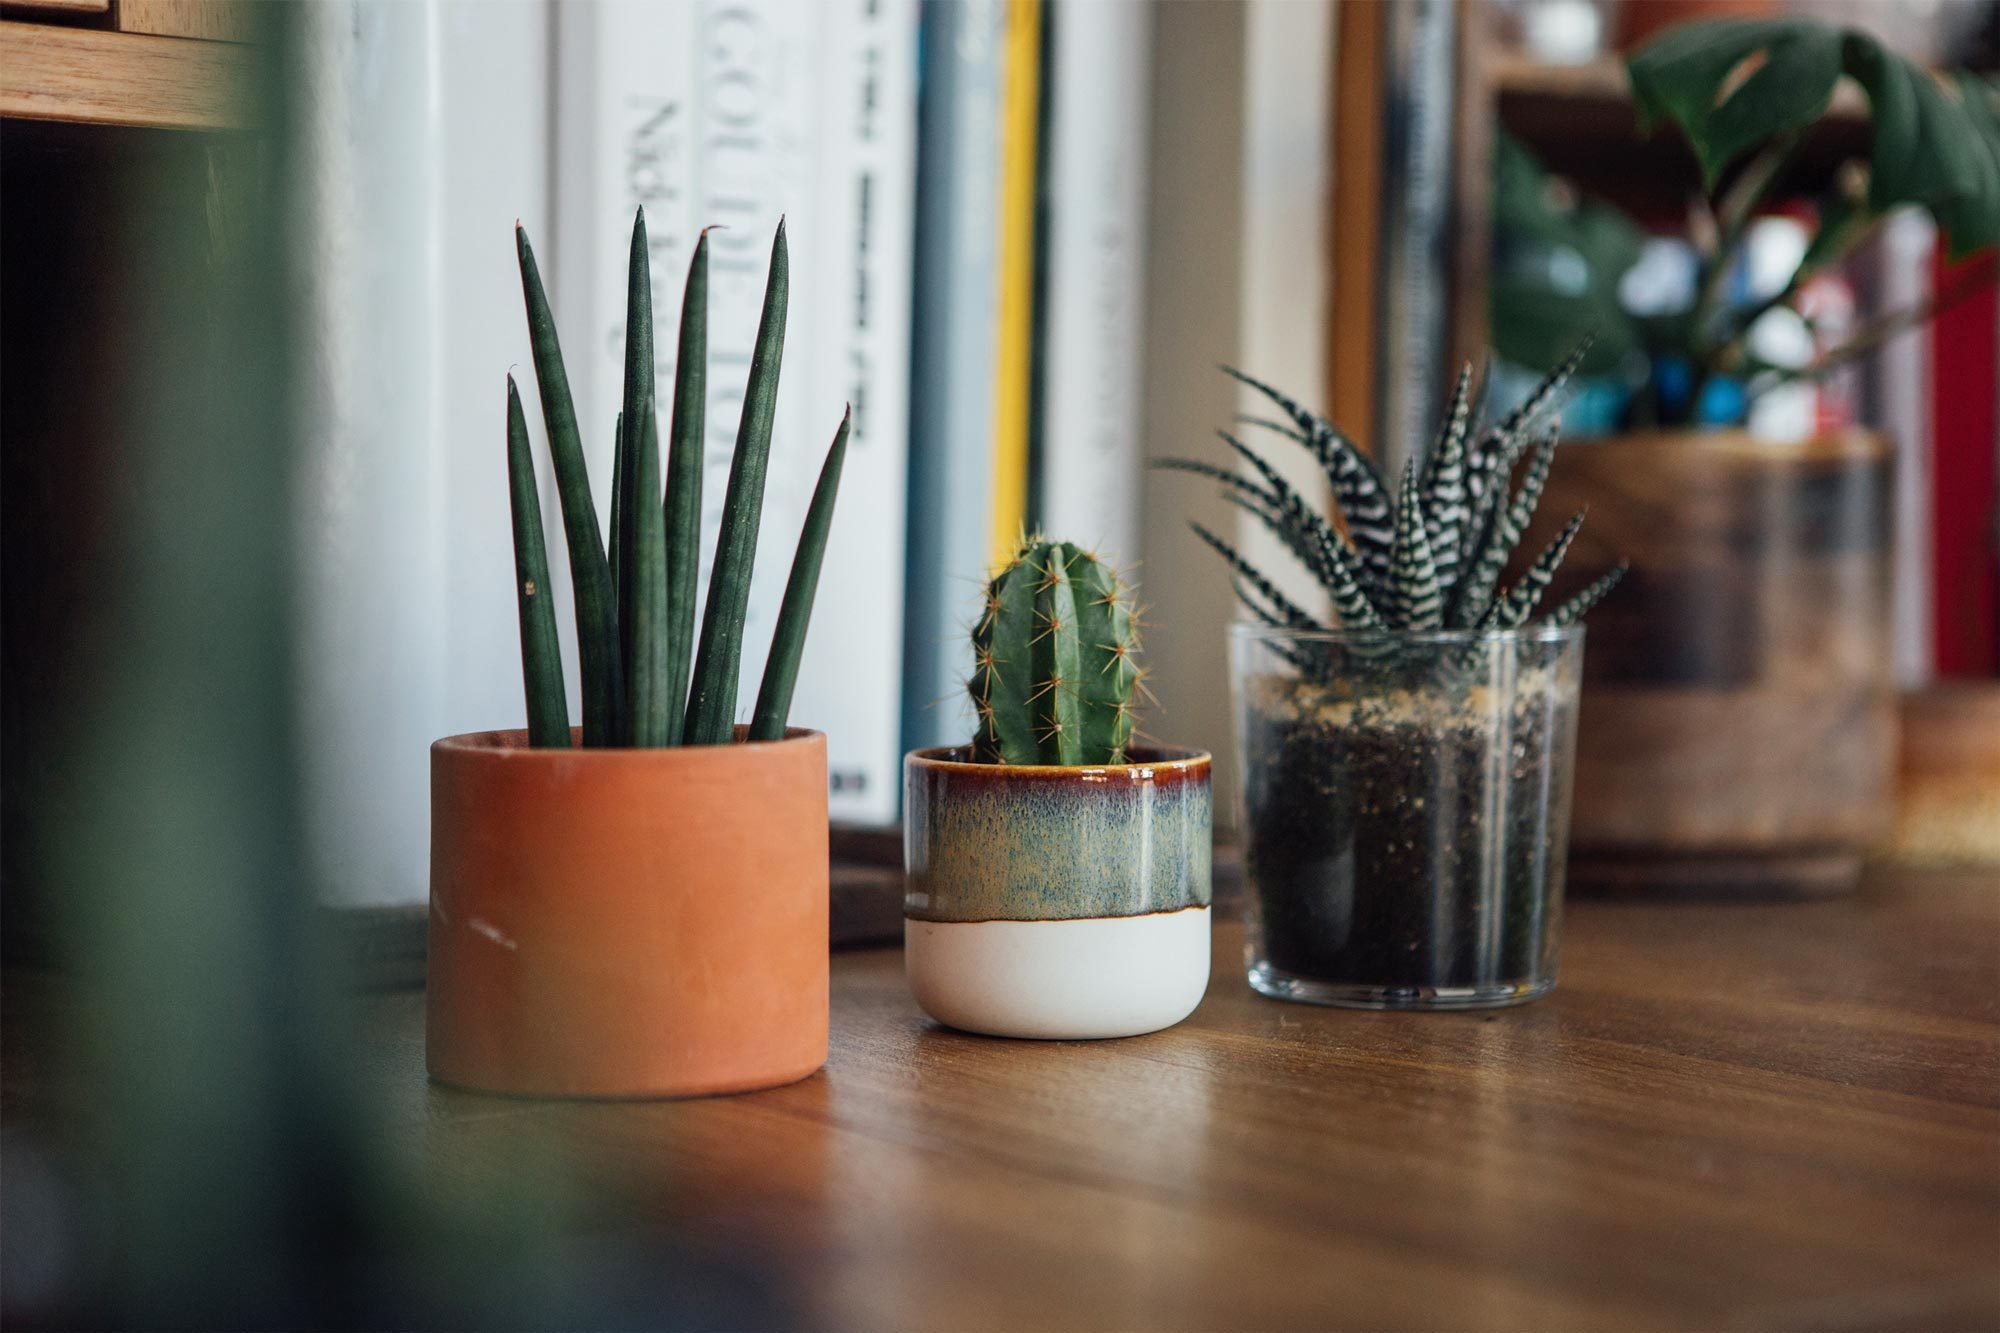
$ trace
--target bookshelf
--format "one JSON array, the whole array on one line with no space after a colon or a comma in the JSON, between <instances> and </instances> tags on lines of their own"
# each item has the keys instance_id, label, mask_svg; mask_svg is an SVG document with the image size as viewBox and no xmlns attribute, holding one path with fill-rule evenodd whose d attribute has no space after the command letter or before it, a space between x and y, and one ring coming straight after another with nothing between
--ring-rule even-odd
<instances>
[{"instance_id":1,"label":"bookshelf","mask_svg":"<svg viewBox=\"0 0 2000 1333\"><path fill-rule=\"evenodd\" d=\"M250 49L230 42L194 40L133 32L0 20L0 117L143 128L203 130L246 129Z\"/></svg>"},{"instance_id":2,"label":"bookshelf","mask_svg":"<svg viewBox=\"0 0 2000 1333\"><path fill-rule=\"evenodd\" d=\"M1490 103L1497 125L1532 149L1550 169L1588 191L1645 217L1678 218L1700 180L1694 158L1675 132L1664 128L1647 137L1640 134L1622 60L1613 54L1579 66L1542 64L1517 52L1494 50L1486 57ZM1808 136L1779 193L1809 193L1825 186L1840 163L1866 151L1868 114L1866 102L1858 87L1844 82L1837 90L1829 116Z\"/></svg>"}]
</instances>

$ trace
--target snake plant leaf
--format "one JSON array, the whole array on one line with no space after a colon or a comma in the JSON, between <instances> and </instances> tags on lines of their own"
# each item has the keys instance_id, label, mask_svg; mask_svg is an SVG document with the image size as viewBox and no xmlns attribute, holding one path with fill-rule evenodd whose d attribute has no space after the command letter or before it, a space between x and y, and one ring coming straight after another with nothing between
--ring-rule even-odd
<instances>
[{"instance_id":1,"label":"snake plant leaf","mask_svg":"<svg viewBox=\"0 0 2000 1333\"><path fill-rule=\"evenodd\" d=\"M1547 618L1549 625L1556 628L1565 628L1578 623L1620 582L1629 569L1629 562L1621 560L1608 571L1576 594L1563 602Z\"/></svg>"},{"instance_id":2,"label":"snake plant leaf","mask_svg":"<svg viewBox=\"0 0 2000 1333\"><path fill-rule=\"evenodd\" d=\"M788 301L789 271L784 222L781 218L774 238L762 312L750 365L691 685L683 741L688 744L722 744L732 740L738 675L780 374Z\"/></svg>"},{"instance_id":3,"label":"snake plant leaf","mask_svg":"<svg viewBox=\"0 0 2000 1333\"><path fill-rule=\"evenodd\" d=\"M1436 629L1441 623L1443 599L1436 568L1426 532L1416 463L1413 458L1406 466L1402 484L1398 491L1392 573L1385 618L1394 629L1421 631Z\"/></svg>"},{"instance_id":4,"label":"snake plant leaf","mask_svg":"<svg viewBox=\"0 0 2000 1333\"><path fill-rule=\"evenodd\" d=\"M1420 489L1422 515L1441 588L1448 592L1456 583L1460 572L1462 539L1469 520L1465 483L1465 440L1469 419L1472 367L1469 361L1463 367L1440 432L1425 461Z\"/></svg>"},{"instance_id":5,"label":"snake plant leaf","mask_svg":"<svg viewBox=\"0 0 2000 1333\"><path fill-rule=\"evenodd\" d=\"M627 743L635 748L672 745L670 715L679 711L681 700L670 692L667 671L667 576L664 514L658 499L661 484L657 418L650 393L640 407L641 432L637 449L637 464L631 480L633 494L628 509L631 584L627 598L631 628L631 655L626 675L629 686Z\"/></svg>"},{"instance_id":6,"label":"snake plant leaf","mask_svg":"<svg viewBox=\"0 0 2000 1333\"><path fill-rule=\"evenodd\" d=\"M568 748L572 741L537 484L527 428L516 383L511 373L507 378L507 455L523 675L530 745L545 748Z\"/></svg>"},{"instance_id":7,"label":"snake plant leaf","mask_svg":"<svg viewBox=\"0 0 2000 1333\"><path fill-rule=\"evenodd\" d=\"M517 224L516 240L532 354L564 523L575 598L582 688L583 744L589 746L613 745L621 732L624 694L617 622L617 601L588 478L578 425L555 324L526 232Z\"/></svg>"},{"instance_id":8,"label":"snake plant leaf","mask_svg":"<svg viewBox=\"0 0 2000 1333\"><path fill-rule=\"evenodd\" d=\"M609 523L609 551L614 555L610 565L614 600L619 597L621 572L615 554L621 547L624 480L625 445L623 435L623 412L617 415L614 430L613 473L613 487Z\"/></svg>"},{"instance_id":9,"label":"snake plant leaf","mask_svg":"<svg viewBox=\"0 0 2000 1333\"><path fill-rule=\"evenodd\" d=\"M1267 398L1291 419L1305 438L1301 443L1316 457L1326 475L1354 546L1372 582L1379 584L1388 577L1394 534L1393 507L1386 487L1372 460L1331 424L1273 386L1225 365L1223 371Z\"/></svg>"},{"instance_id":10,"label":"snake plant leaf","mask_svg":"<svg viewBox=\"0 0 2000 1333\"><path fill-rule=\"evenodd\" d=\"M1574 515L1518 582L1497 600L1482 619L1480 628L1509 631L1526 624L1561 564L1587 513L1587 507Z\"/></svg>"},{"instance_id":11,"label":"snake plant leaf","mask_svg":"<svg viewBox=\"0 0 2000 1333\"><path fill-rule=\"evenodd\" d=\"M851 426L851 404L843 416L827 455L807 513L787 583L749 731L750 740L777 740L783 737L806 640L806 635L831 525Z\"/></svg>"},{"instance_id":12,"label":"snake plant leaf","mask_svg":"<svg viewBox=\"0 0 2000 1333\"><path fill-rule=\"evenodd\" d=\"M1252 588L1276 614L1282 617L1289 628L1319 632L1331 632L1330 628L1285 596L1267 576L1243 558L1237 549L1198 522L1190 521L1189 528L1224 559L1235 576Z\"/></svg>"},{"instance_id":13,"label":"snake plant leaf","mask_svg":"<svg viewBox=\"0 0 2000 1333\"><path fill-rule=\"evenodd\" d=\"M707 343L708 230L702 230L685 281L677 343L674 392L664 504L666 533L667 591L666 693L674 702L668 730L671 744L680 745L685 735L687 696L694 654L696 605L699 579L703 444L705 425Z\"/></svg>"},{"instance_id":14,"label":"snake plant leaf","mask_svg":"<svg viewBox=\"0 0 2000 1333\"><path fill-rule=\"evenodd\" d=\"M614 584L618 592L620 648L629 698L639 687L632 677L637 659L651 650L638 642L635 633L636 611L633 602L639 586L633 563L638 558L635 510L657 504L657 480L650 499L640 489L638 477L643 464L641 454L648 428L646 415L654 398L654 367L649 254L644 209L636 211L629 245L622 412L619 417L620 434L619 464L614 484L614 504L620 512L614 525L621 535L609 552ZM633 734L636 724L627 707L626 734ZM656 692L648 685L649 696Z\"/></svg>"}]
</instances>

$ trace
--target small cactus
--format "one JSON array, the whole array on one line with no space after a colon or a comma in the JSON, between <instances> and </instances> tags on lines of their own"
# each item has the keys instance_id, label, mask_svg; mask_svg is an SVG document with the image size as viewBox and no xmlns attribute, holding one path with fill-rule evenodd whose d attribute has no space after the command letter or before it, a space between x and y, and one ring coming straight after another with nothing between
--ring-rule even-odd
<instances>
[{"instance_id":1,"label":"small cactus","mask_svg":"<svg viewBox=\"0 0 2000 1333\"><path fill-rule=\"evenodd\" d=\"M1072 543L1025 540L1011 561L990 580L984 610L972 633L974 668L968 687L979 718L971 753L976 761L1052 765L1123 764L1134 729L1134 695L1144 689L1138 664L1139 630L1131 590L1107 562Z\"/></svg>"}]
</instances>

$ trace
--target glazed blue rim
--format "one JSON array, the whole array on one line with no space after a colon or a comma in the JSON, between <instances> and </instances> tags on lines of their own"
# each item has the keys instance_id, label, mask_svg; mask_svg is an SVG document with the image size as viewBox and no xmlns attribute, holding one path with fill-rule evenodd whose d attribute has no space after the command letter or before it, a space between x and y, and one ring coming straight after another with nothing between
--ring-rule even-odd
<instances>
[{"instance_id":1,"label":"glazed blue rim","mask_svg":"<svg viewBox=\"0 0 2000 1333\"><path fill-rule=\"evenodd\" d=\"M1245 640L1290 643L1367 644L1383 643L1450 646L1483 644L1566 643L1582 640L1586 628L1581 624L1566 626L1533 625L1513 630L1466 630L1395 631L1385 634L1337 630L1305 630L1269 626L1250 621L1235 621L1229 627L1230 636Z\"/></svg>"},{"instance_id":2,"label":"glazed blue rim","mask_svg":"<svg viewBox=\"0 0 2000 1333\"><path fill-rule=\"evenodd\" d=\"M1016 764L982 762L956 757L968 751L968 745L920 748L906 752L905 763L916 761L928 766L989 776L1003 772L1015 774L1028 773L1068 776L1087 774L1128 774L1135 769L1167 770L1184 773L1201 764L1213 765L1212 752L1195 747L1154 745L1134 747L1141 752L1159 757L1127 761L1122 764L1083 765Z\"/></svg>"}]
</instances>

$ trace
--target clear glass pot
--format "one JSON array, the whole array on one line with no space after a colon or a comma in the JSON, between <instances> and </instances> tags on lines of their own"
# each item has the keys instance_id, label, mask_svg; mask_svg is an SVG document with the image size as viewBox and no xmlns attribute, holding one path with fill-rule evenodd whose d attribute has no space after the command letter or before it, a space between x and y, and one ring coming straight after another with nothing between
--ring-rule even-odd
<instances>
[{"instance_id":1,"label":"clear glass pot","mask_svg":"<svg viewBox=\"0 0 2000 1333\"><path fill-rule=\"evenodd\" d=\"M1239 768L1239 823L1246 861L1246 963L1252 988L1274 998L1372 1008L1473 1008L1524 1002L1548 991L1556 979L1584 630L1535 628L1507 633L1455 631L1370 637L1290 631L1240 623L1231 629Z\"/></svg>"}]
</instances>

